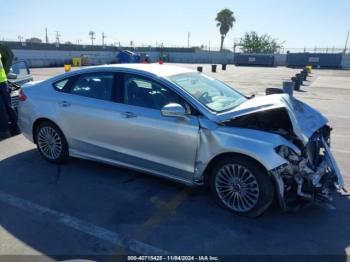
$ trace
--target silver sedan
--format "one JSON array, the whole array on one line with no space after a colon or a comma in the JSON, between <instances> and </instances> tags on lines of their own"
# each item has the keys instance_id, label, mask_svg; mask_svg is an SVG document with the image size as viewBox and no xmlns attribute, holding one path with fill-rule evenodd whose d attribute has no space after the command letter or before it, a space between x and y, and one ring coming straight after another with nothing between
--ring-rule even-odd
<instances>
[{"instance_id":1,"label":"silver sedan","mask_svg":"<svg viewBox=\"0 0 350 262\"><path fill-rule=\"evenodd\" d=\"M331 193L343 189L343 180L330 149L330 128L327 124L327 119L314 109L288 95L273 95L254 98L246 97L225 84L204 74L189 69L155 64L130 64L126 65L110 65L85 68L60 75L44 81L26 84L19 93L19 124L24 136L36 144L41 155L50 162L61 163L70 156L107 163L133 169L174 180L191 186L209 185L219 204L237 214L252 217L262 214L276 197L283 209L293 208L303 202L328 201Z\"/></svg>"}]
</instances>

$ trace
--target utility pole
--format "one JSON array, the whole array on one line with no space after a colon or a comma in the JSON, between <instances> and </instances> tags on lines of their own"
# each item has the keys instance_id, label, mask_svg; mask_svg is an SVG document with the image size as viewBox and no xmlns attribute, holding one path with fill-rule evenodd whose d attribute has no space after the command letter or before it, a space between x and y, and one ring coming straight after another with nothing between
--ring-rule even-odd
<instances>
[{"instance_id":1,"label":"utility pole","mask_svg":"<svg viewBox=\"0 0 350 262\"><path fill-rule=\"evenodd\" d=\"M81 39L77 39L76 42L77 46L78 45L81 43Z\"/></svg>"},{"instance_id":2,"label":"utility pole","mask_svg":"<svg viewBox=\"0 0 350 262\"><path fill-rule=\"evenodd\" d=\"M210 51L210 39L208 45L209 53Z\"/></svg>"},{"instance_id":3,"label":"utility pole","mask_svg":"<svg viewBox=\"0 0 350 262\"><path fill-rule=\"evenodd\" d=\"M48 37L47 28L45 28L45 36L46 44L50 43L49 42Z\"/></svg>"},{"instance_id":4,"label":"utility pole","mask_svg":"<svg viewBox=\"0 0 350 262\"><path fill-rule=\"evenodd\" d=\"M190 32L188 32L188 49L190 46Z\"/></svg>"},{"instance_id":5,"label":"utility pole","mask_svg":"<svg viewBox=\"0 0 350 262\"><path fill-rule=\"evenodd\" d=\"M60 31L55 31L56 33L56 43L59 44L60 42L60 36L61 36L59 32Z\"/></svg>"},{"instance_id":6,"label":"utility pole","mask_svg":"<svg viewBox=\"0 0 350 262\"><path fill-rule=\"evenodd\" d=\"M349 36L350 31L348 31L348 32L345 45L344 50L344 55L346 52L348 42Z\"/></svg>"},{"instance_id":7,"label":"utility pole","mask_svg":"<svg viewBox=\"0 0 350 262\"><path fill-rule=\"evenodd\" d=\"M18 37L20 44L21 42L22 44L23 36L19 35Z\"/></svg>"},{"instance_id":8,"label":"utility pole","mask_svg":"<svg viewBox=\"0 0 350 262\"><path fill-rule=\"evenodd\" d=\"M102 46L106 45L105 44L104 39L107 37L103 31L102 34Z\"/></svg>"},{"instance_id":9,"label":"utility pole","mask_svg":"<svg viewBox=\"0 0 350 262\"><path fill-rule=\"evenodd\" d=\"M90 31L89 34L91 41L93 47L93 42L95 38L95 32L94 31Z\"/></svg>"}]
</instances>

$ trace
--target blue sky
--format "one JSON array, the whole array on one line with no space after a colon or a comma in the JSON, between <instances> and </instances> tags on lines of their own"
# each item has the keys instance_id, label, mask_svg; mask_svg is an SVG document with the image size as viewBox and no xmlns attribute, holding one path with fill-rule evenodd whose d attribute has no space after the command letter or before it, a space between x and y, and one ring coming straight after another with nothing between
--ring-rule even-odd
<instances>
[{"instance_id":1,"label":"blue sky","mask_svg":"<svg viewBox=\"0 0 350 262\"><path fill-rule=\"evenodd\" d=\"M1 7L7 12L2 12L0 39L11 40L17 40L18 35L28 38L34 36L44 39L46 26L48 28L49 40L54 41L55 30L59 31L61 35L61 41L70 41L75 43L78 38L84 43L89 43L88 31L93 29L96 33L96 43L101 43L101 34L105 31L107 44L120 42L127 45L132 39L135 44L153 45L162 42L166 45L187 46L187 36L190 31L190 45L208 45L209 41L212 47L219 46L220 40L219 32L214 20L217 12L224 7L233 10L237 20L232 31L228 33L225 43L226 47L232 47L234 40L238 40L245 32L254 30L260 33L268 33L281 41L285 41L284 47L344 47L346 35L350 27L350 0L201 0L136 0L132 1L102 0L52 0L2 0Z\"/></svg>"}]
</instances>

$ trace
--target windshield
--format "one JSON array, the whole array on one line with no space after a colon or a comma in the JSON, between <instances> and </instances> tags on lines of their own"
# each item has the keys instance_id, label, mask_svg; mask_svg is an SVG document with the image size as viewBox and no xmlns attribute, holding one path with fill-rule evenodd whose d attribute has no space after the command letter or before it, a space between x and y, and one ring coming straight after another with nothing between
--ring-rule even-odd
<instances>
[{"instance_id":1,"label":"windshield","mask_svg":"<svg viewBox=\"0 0 350 262\"><path fill-rule=\"evenodd\" d=\"M200 73L194 72L192 73L187 73L170 76L169 78L178 85L193 96L197 100L202 104L211 110L218 112L230 110L246 101L248 99L227 85L215 79Z\"/></svg>"}]
</instances>

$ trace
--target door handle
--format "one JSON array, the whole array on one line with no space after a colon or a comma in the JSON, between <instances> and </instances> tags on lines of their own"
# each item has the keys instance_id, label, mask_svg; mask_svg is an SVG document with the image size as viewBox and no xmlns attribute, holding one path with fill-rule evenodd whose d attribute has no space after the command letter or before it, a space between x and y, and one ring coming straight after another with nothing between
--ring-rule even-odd
<instances>
[{"instance_id":1,"label":"door handle","mask_svg":"<svg viewBox=\"0 0 350 262\"><path fill-rule=\"evenodd\" d=\"M71 103L67 101L61 101L60 104L62 107L67 107L71 105Z\"/></svg>"},{"instance_id":2,"label":"door handle","mask_svg":"<svg viewBox=\"0 0 350 262\"><path fill-rule=\"evenodd\" d=\"M137 116L137 115L131 112L121 112L121 115L125 117L126 118L133 118Z\"/></svg>"}]
</instances>

